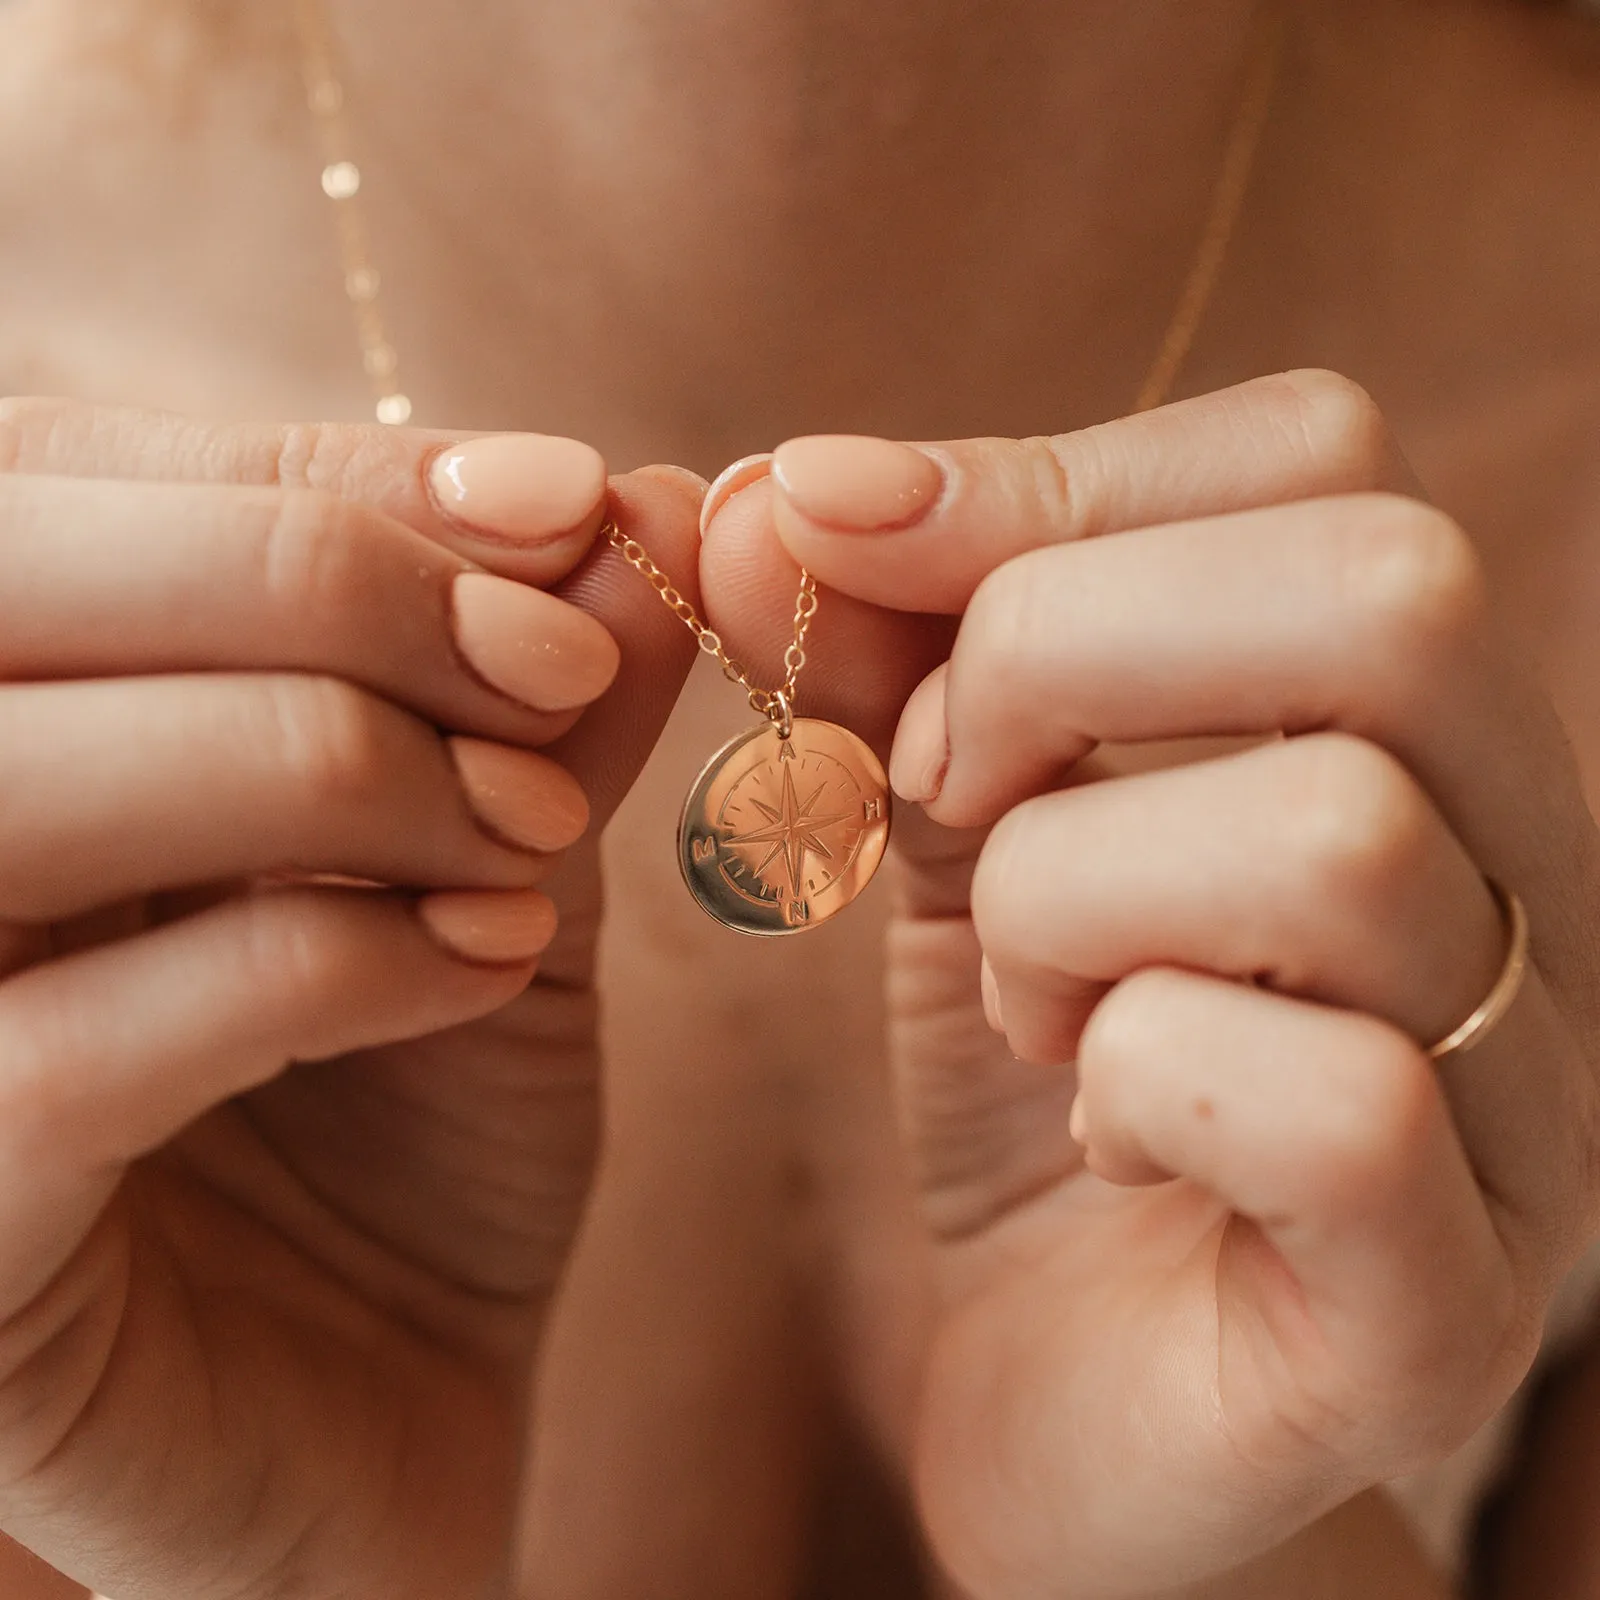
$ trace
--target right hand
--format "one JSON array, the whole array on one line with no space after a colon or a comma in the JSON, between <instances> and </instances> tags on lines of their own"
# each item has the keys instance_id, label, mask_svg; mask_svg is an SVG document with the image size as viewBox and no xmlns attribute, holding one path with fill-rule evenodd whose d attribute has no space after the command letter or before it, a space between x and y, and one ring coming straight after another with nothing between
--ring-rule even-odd
<instances>
[{"instance_id":1,"label":"right hand","mask_svg":"<svg viewBox=\"0 0 1600 1600\"><path fill-rule=\"evenodd\" d=\"M693 641L610 549L589 553L606 501L599 462L590 501L538 543L457 522L428 491L428 467L452 439L373 427L219 428L47 401L0 406L0 1527L66 1572L123 1600L479 1595L505 1574L525 1400L537 1338L592 1172L599 1086L589 976L600 904L592 841L654 744L692 659ZM612 512L665 565L693 572L699 490L689 474L653 469L612 482ZM560 851L586 840L554 879Z\"/></svg>"},{"instance_id":2,"label":"right hand","mask_svg":"<svg viewBox=\"0 0 1600 1600\"><path fill-rule=\"evenodd\" d=\"M843 690L813 679L807 708L879 736L911 643L959 613L956 643L901 715L891 772L922 809L899 827L901 899L889 942L890 1048L933 1261L915 1400L897 1419L925 1530L964 1594L1143 1596L1233 1570L1267 1552L1276 1573L1305 1578L1284 1544L1368 1488L1442 1459L1504 1405L1532 1359L1552 1291L1595 1225L1600 846L1563 730L1459 527L1420 502L1378 412L1346 379L1303 373L1268 379L1057 439L959 441L931 447L828 438L779 449L771 484L749 489L710 523L703 565L711 619L734 650L783 603L782 555L826 585ZM1468 1060L1432 1061L1428 1047L1472 1013L1506 964L1509 932L1483 873L1525 894L1535 932L1528 984L1509 1016Z\"/></svg>"}]
</instances>

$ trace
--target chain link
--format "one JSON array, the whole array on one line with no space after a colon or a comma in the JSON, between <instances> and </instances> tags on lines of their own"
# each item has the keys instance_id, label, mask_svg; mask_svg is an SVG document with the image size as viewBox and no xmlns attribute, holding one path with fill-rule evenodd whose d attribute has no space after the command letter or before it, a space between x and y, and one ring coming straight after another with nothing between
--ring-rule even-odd
<instances>
[{"instance_id":1,"label":"chain link","mask_svg":"<svg viewBox=\"0 0 1600 1600\"><path fill-rule=\"evenodd\" d=\"M608 521L603 531L610 545L647 580L673 614L683 621L701 650L718 662L726 679L743 687L752 708L782 729L789 720L799 675L807 661L805 642L818 605L815 581L808 572L802 569L794 616L792 640L784 654L785 677L780 689L766 690L752 683L743 665L729 655L718 633L706 626L666 573L656 565L641 543L624 535L613 519Z\"/></svg>"}]
</instances>

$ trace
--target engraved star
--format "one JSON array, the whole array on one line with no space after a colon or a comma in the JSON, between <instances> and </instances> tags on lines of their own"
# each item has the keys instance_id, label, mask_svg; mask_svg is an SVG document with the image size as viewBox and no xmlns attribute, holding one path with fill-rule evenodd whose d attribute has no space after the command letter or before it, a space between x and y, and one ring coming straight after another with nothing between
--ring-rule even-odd
<instances>
[{"instance_id":1,"label":"engraved star","mask_svg":"<svg viewBox=\"0 0 1600 1600\"><path fill-rule=\"evenodd\" d=\"M832 859L832 853L821 838L821 830L850 819L850 813L813 815L813 809L827 786L826 779L802 804L794 785L792 768L785 764L780 808L773 808L752 797L751 801L767 820L769 825L731 836L727 842L734 846L767 844L771 847L754 871L759 878L775 858L782 854L789 875L791 898L802 899L802 877L807 851L825 859Z\"/></svg>"}]
</instances>

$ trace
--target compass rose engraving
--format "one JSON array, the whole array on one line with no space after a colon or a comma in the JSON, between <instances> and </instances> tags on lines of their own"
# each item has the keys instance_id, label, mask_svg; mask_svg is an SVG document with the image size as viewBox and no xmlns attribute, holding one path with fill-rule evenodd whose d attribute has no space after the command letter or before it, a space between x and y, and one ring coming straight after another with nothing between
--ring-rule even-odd
<instances>
[{"instance_id":1,"label":"compass rose engraving","mask_svg":"<svg viewBox=\"0 0 1600 1600\"><path fill-rule=\"evenodd\" d=\"M741 931L762 934L792 933L827 919L856 896L875 872L888 838L889 802L886 781L874 754L848 730L814 719L797 719L787 740L770 727L759 728L733 741L707 766L688 798L680 830L680 861L691 891L710 914Z\"/></svg>"},{"instance_id":2,"label":"compass rose engraving","mask_svg":"<svg viewBox=\"0 0 1600 1600\"><path fill-rule=\"evenodd\" d=\"M790 900L802 899L807 852L831 863L835 855L824 839L825 833L843 823L860 821L860 807L818 814L818 804L835 781L830 777L821 778L802 802L794 780L794 762L787 742L779 759L782 772L781 799L775 808L751 793L747 801L765 821L765 825L727 835L726 844L737 851L747 847L770 846L752 868L755 877L768 883L767 870L780 855L787 872L785 886Z\"/></svg>"}]
</instances>

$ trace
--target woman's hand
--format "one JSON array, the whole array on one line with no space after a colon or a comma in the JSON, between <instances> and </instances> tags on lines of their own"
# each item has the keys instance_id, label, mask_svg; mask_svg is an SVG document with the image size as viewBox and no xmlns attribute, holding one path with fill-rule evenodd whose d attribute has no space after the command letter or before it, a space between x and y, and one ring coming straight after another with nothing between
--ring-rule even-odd
<instances>
[{"instance_id":1,"label":"woman's hand","mask_svg":"<svg viewBox=\"0 0 1600 1600\"><path fill-rule=\"evenodd\" d=\"M603 464L582 446L521 438L473 443L373 428L225 429L44 401L0 409L0 1476L0 1525L69 1573L124 1600L252 1596L431 1597L485 1593L507 1563L522 1413L535 1341L590 1178L598 1109L589 970L598 912L592 841L653 745L692 656L692 642L632 571L593 541L607 500ZM691 557L699 482L671 471L634 474L613 485L613 512L664 561Z\"/></svg>"},{"instance_id":2,"label":"woman's hand","mask_svg":"<svg viewBox=\"0 0 1600 1600\"><path fill-rule=\"evenodd\" d=\"M796 560L826 585L805 714L835 715L881 737L949 615L961 617L953 652L909 699L892 755L895 786L925 809L899 825L903 870L889 975L898 1086L941 1279L915 1430L914 1470L927 1531L955 1580L978 1600L1145 1596L1234 1568L1370 1485L1442 1456L1502 1404L1532 1358L1547 1297L1593 1226L1600 1189L1600 851L1559 724L1502 629L1467 536L1422 501L1370 401L1343 380L1310 374L1265 381L1070 437L907 448L855 441L801 441L778 451L772 483L736 496L714 521L701 568L714 621L741 651L777 625ZM1532 921L1534 966L1513 1009L1478 1049L1434 1064L1425 1051L1473 1010L1502 969L1508 936L1484 873L1520 894ZM1096 747L1221 737L1251 746L1197 748L1164 771ZM738 594L739 626L718 607Z\"/></svg>"}]
</instances>

